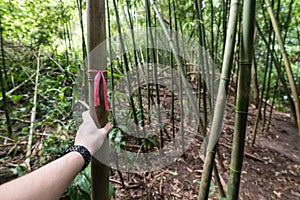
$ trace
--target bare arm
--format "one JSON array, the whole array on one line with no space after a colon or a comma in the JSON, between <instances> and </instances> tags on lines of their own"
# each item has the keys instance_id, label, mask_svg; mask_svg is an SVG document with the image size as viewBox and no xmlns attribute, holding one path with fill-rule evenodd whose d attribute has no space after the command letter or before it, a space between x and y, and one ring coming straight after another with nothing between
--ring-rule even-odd
<instances>
[{"instance_id":1,"label":"bare arm","mask_svg":"<svg viewBox=\"0 0 300 200\"><path fill-rule=\"evenodd\" d=\"M1 198L6 199L43 199L58 199L63 193L71 182L80 171L84 163L84 160L81 155L77 152L70 152L64 156L50 163L35 171L12 181L6 184L0 186L0 190Z\"/></svg>"},{"instance_id":2,"label":"bare arm","mask_svg":"<svg viewBox=\"0 0 300 200\"><path fill-rule=\"evenodd\" d=\"M41 199L59 199L68 186L80 171L84 164L84 160L80 153L73 151L54 161L24 176L2 185L0 185L0 193L1 199L20 199L24 200ZM83 112L83 122L77 132L75 140L75 145L80 145L86 147L92 155L98 150L99 150L106 136L111 129L111 125L107 124L104 128L100 129L97 128L88 112Z\"/></svg>"}]
</instances>

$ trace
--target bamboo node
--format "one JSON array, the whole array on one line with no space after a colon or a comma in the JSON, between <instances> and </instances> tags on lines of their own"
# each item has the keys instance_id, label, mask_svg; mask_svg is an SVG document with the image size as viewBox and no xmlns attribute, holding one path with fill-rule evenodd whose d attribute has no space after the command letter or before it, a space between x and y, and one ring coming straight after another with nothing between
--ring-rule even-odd
<instances>
[{"instance_id":1,"label":"bamboo node","mask_svg":"<svg viewBox=\"0 0 300 200\"><path fill-rule=\"evenodd\" d=\"M249 113L245 111L241 111L237 110L234 112L242 114L247 114Z\"/></svg>"},{"instance_id":2,"label":"bamboo node","mask_svg":"<svg viewBox=\"0 0 300 200\"><path fill-rule=\"evenodd\" d=\"M236 170L231 167L230 166L230 170L236 173L241 173L241 171Z\"/></svg>"},{"instance_id":3,"label":"bamboo node","mask_svg":"<svg viewBox=\"0 0 300 200\"><path fill-rule=\"evenodd\" d=\"M226 81L230 81L230 78L223 76L221 76L221 79Z\"/></svg>"},{"instance_id":4,"label":"bamboo node","mask_svg":"<svg viewBox=\"0 0 300 200\"><path fill-rule=\"evenodd\" d=\"M242 65L252 65L252 61L240 61L239 63Z\"/></svg>"}]
</instances>

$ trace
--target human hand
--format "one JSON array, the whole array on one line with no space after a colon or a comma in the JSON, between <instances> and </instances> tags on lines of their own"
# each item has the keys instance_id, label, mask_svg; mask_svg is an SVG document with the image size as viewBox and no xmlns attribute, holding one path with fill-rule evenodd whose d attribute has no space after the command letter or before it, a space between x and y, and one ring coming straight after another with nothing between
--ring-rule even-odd
<instances>
[{"instance_id":1,"label":"human hand","mask_svg":"<svg viewBox=\"0 0 300 200\"><path fill-rule=\"evenodd\" d=\"M108 122L104 128L98 129L94 121L91 116L90 117L89 111L86 111L82 113L83 122L80 126L77 132L74 145L80 145L86 147L92 155L99 150L103 143L107 135L112 128L112 125Z\"/></svg>"}]
</instances>

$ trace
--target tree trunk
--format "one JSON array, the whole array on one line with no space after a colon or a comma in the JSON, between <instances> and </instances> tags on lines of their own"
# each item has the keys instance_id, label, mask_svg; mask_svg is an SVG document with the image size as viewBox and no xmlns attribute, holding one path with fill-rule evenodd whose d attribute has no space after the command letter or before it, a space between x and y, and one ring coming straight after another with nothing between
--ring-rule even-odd
<instances>
[{"instance_id":1,"label":"tree trunk","mask_svg":"<svg viewBox=\"0 0 300 200\"><path fill-rule=\"evenodd\" d=\"M88 56L88 69L103 70L106 68L106 45L99 44L104 42L106 38L105 19L105 1L87 0L87 26ZM91 195L92 199L97 200L109 200L109 168L94 157L92 157L91 168L92 180L91 191ZM105 109L105 105L103 99L103 88L100 84L100 106L94 108L94 99L93 95L94 91L94 86L93 81L96 73L88 73L89 87L89 100L90 112L93 118L98 124L99 128L104 126L108 120L107 118L108 114ZM97 51L96 57L94 52L92 57L91 54L92 50ZM108 146L105 142L102 148L108 148Z\"/></svg>"}]
</instances>

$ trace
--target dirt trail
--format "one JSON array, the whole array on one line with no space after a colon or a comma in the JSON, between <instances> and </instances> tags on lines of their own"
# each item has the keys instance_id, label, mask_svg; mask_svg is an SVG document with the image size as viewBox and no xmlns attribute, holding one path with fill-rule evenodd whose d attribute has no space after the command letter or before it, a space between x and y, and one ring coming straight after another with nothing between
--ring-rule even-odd
<instances>
[{"instance_id":1,"label":"dirt trail","mask_svg":"<svg viewBox=\"0 0 300 200\"><path fill-rule=\"evenodd\" d=\"M252 129L255 118L254 114L250 115L248 119L249 123L247 134L244 161L241 180L240 191L240 199L245 200L271 200L275 199L294 200L300 199L300 138L296 126L291 123L291 119L282 113L275 113L272 122L272 126L266 135L258 134L255 147L251 147L252 133ZM143 174L123 174L127 187L121 187L117 173L114 173L111 177L114 182L114 186L116 190L117 199L124 200L140 199L144 200L161 199L173 199L196 200L199 188L199 182L201 178L203 163L199 156L198 152L202 143L198 141L192 145L187 151L184 156L169 166L159 171ZM227 113L227 124L220 140L220 151L222 155L225 170L220 172L223 178L227 183L229 172L230 154L231 150L234 119L233 113ZM212 195L218 190L213 188L211 190L212 194L209 199L218 199L217 195Z\"/></svg>"},{"instance_id":2,"label":"dirt trail","mask_svg":"<svg viewBox=\"0 0 300 200\"><path fill-rule=\"evenodd\" d=\"M247 147L246 150L262 158L263 162L255 161L246 157L244 161L244 166L243 170L244 172L241 185L242 187L241 199L296 199L300 199L300 139L296 125L294 125L289 117L282 113L275 113L270 131L265 136L259 135L258 136L255 148Z\"/></svg>"}]
</instances>

